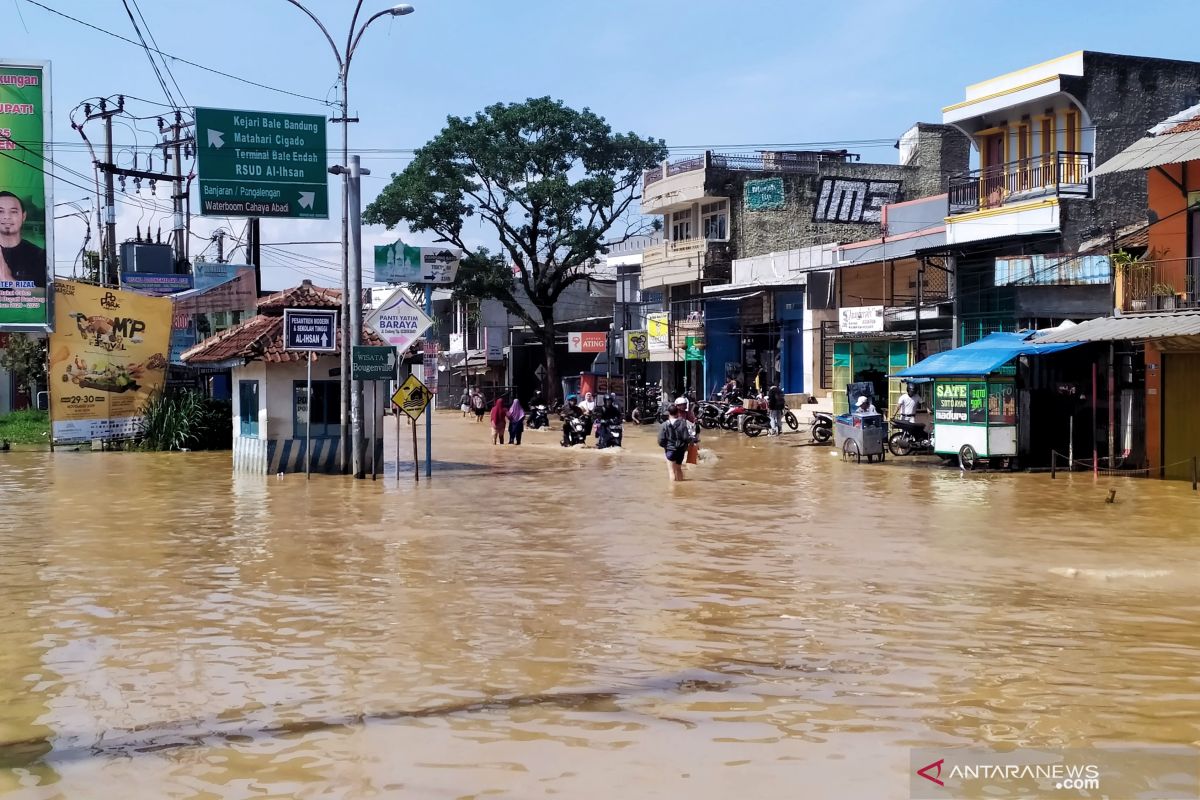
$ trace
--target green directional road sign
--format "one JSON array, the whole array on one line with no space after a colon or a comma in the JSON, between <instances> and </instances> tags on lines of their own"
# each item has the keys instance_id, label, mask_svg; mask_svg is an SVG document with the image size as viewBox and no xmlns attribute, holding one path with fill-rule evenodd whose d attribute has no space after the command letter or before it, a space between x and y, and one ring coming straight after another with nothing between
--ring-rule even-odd
<instances>
[{"instance_id":1,"label":"green directional road sign","mask_svg":"<svg viewBox=\"0 0 1200 800\"><path fill-rule=\"evenodd\" d=\"M328 180L326 150L326 120L322 116L201 108L196 108L196 145L201 214L205 216L281 217L328 219Z\"/></svg>"},{"instance_id":2,"label":"green directional road sign","mask_svg":"<svg viewBox=\"0 0 1200 800\"><path fill-rule=\"evenodd\" d=\"M389 346L352 346L352 379L359 381L391 380L395 377L396 369L396 349Z\"/></svg>"}]
</instances>

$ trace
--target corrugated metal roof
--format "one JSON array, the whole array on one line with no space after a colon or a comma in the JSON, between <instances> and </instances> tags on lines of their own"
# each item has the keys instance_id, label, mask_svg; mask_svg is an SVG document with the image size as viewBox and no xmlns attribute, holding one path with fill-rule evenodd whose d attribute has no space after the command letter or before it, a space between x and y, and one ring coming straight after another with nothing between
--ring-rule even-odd
<instances>
[{"instance_id":1,"label":"corrugated metal roof","mask_svg":"<svg viewBox=\"0 0 1200 800\"><path fill-rule=\"evenodd\" d=\"M1157 166L1200 159L1200 130L1185 129L1180 132L1164 134L1141 139L1095 169L1089 175L1094 176L1126 171L1142 170Z\"/></svg>"},{"instance_id":2,"label":"corrugated metal roof","mask_svg":"<svg viewBox=\"0 0 1200 800\"><path fill-rule=\"evenodd\" d=\"M985 376L995 373L1006 364L1021 355L1043 355L1074 347L1076 343L1047 344L1045 338L1032 339L1033 334L1028 331L1018 332L997 332L962 347L937 353L898 373L895 378L933 378L953 376Z\"/></svg>"},{"instance_id":3,"label":"corrugated metal roof","mask_svg":"<svg viewBox=\"0 0 1200 800\"><path fill-rule=\"evenodd\" d=\"M1038 338L1038 342L1048 343L1117 341L1158 339L1200 335L1200 310L1193 311L1148 313L1116 317L1106 317L1083 322L1073 327L1054 331Z\"/></svg>"}]
</instances>

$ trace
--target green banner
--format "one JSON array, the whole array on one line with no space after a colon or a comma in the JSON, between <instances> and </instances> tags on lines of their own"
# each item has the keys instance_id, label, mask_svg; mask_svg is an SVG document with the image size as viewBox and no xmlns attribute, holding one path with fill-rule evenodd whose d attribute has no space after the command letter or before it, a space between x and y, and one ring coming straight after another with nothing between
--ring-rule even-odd
<instances>
[{"instance_id":1,"label":"green banner","mask_svg":"<svg viewBox=\"0 0 1200 800\"><path fill-rule=\"evenodd\" d=\"M703 342L700 337L692 336L686 336L685 341L684 361L704 361L703 346Z\"/></svg>"},{"instance_id":2,"label":"green banner","mask_svg":"<svg viewBox=\"0 0 1200 800\"><path fill-rule=\"evenodd\" d=\"M49 116L47 81L49 66L0 62L0 328L27 329L48 326L47 285L52 274L52 224L47 213L51 187L44 155Z\"/></svg>"}]
</instances>

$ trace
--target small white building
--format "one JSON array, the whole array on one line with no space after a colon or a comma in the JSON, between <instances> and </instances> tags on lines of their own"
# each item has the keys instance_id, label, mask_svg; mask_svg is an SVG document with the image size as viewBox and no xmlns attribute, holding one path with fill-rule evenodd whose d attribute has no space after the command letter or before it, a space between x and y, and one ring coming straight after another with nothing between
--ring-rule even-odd
<instances>
[{"instance_id":1,"label":"small white building","mask_svg":"<svg viewBox=\"0 0 1200 800\"><path fill-rule=\"evenodd\" d=\"M341 308L341 291L317 286L306 280L299 286L259 299L257 315L183 352L182 360L191 367L231 370L234 471L264 474L305 471L307 429L311 429L311 472L339 473L341 459L340 416L340 352L318 354L312 364L313 394L308 398L306 353L284 349L283 313L285 309ZM364 392L364 412L369 458L372 432L377 464L383 462L382 413L389 403L388 383L377 390L375 404L370 386ZM364 344L383 344L366 329L363 335Z\"/></svg>"}]
</instances>

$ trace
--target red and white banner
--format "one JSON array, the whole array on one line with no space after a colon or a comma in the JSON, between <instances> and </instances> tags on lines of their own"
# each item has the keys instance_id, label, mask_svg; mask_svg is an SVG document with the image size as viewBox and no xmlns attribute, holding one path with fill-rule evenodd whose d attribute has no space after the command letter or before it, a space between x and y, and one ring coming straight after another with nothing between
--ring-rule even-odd
<instances>
[{"instance_id":1,"label":"red and white banner","mask_svg":"<svg viewBox=\"0 0 1200 800\"><path fill-rule=\"evenodd\" d=\"M607 352L607 332L600 331L598 332L572 332L568 333L569 352L576 353L596 353Z\"/></svg>"}]
</instances>

